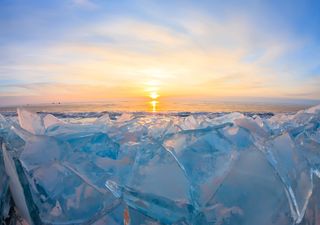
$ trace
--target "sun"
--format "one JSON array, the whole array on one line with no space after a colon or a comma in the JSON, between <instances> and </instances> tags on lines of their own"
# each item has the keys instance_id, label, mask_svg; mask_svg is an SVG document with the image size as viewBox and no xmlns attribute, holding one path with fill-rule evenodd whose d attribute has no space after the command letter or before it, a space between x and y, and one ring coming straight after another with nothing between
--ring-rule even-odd
<instances>
[{"instance_id":1,"label":"sun","mask_svg":"<svg viewBox=\"0 0 320 225\"><path fill-rule=\"evenodd\" d=\"M153 93L149 93L151 94L149 95L151 99L157 99L159 96L160 95L156 92L151 92Z\"/></svg>"}]
</instances>

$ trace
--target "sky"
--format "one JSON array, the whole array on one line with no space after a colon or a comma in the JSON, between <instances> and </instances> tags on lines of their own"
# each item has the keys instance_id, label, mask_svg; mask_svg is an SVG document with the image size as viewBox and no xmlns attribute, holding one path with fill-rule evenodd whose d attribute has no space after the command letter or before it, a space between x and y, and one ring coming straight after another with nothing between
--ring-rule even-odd
<instances>
[{"instance_id":1,"label":"sky","mask_svg":"<svg viewBox=\"0 0 320 225\"><path fill-rule=\"evenodd\" d=\"M320 0L247 0L243 1L197 0L141 0L137 1L103 0L0 0L0 105L11 104L57 102L93 101L124 98L145 98L154 97L165 98L248 99L320 99Z\"/></svg>"}]
</instances>

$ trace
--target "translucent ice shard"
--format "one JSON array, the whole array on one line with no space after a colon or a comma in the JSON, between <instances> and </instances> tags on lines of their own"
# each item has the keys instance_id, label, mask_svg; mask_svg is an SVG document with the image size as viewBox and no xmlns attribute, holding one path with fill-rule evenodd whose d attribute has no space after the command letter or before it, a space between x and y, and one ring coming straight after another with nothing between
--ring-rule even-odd
<instances>
[{"instance_id":1,"label":"translucent ice shard","mask_svg":"<svg viewBox=\"0 0 320 225\"><path fill-rule=\"evenodd\" d=\"M98 124L102 124L111 125L112 123L112 122L110 118L109 114L104 114L104 115L96 119L95 123Z\"/></svg>"},{"instance_id":2,"label":"translucent ice shard","mask_svg":"<svg viewBox=\"0 0 320 225\"><path fill-rule=\"evenodd\" d=\"M0 151L0 194L0 221L2 221L6 218L8 217L10 206L11 208L10 202L11 194L10 196L9 189L9 178L6 173L4 164L3 155L2 151ZM0 149L2 145L1 140L0 139Z\"/></svg>"},{"instance_id":3,"label":"translucent ice shard","mask_svg":"<svg viewBox=\"0 0 320 225\"><path fill-rule=\"evenodd\" d=\"M111 142L105 134L94 134L82 133L60 136L58 138L41 135L33 135L20 128L14 128L15 132L19 134L25 141L25 146L19 157L20 168L18 174L10 171L17 171L16 162L8 160L9 172L12 176L16 178L15 189L22 187L25 191L16 191L22 195L15 198L15 202L18 202L24 217L31 223L67 224L81 224L97 220L103 215L116 206L119 202L109 191L103 188L107 173L107 171L100 168L96 165L99 158L117 158L117 145L107 145ZM29 208L34 205L38 208L38 218L35 218L33 213L29 213ZM18 185L21 179L27 180L29 185Z\"/></svg>"},{"instance_id":4,"label":"translucent ice shard","mask_svg":"<svg viewBox=\"0 0 320 225\"><path fill-rule=\"evenodd\" d=\"M31 133L36 135L43 134L45 130L45 126L44 125L43 120L39 114L33 113L21 108L18 108L17 110L19 122L21 127Z\"/></svg>"},{"instance_id":5,"label":"translucent ice shard","mask_svg":"<svg viewBox=\"0 0 320 225\"><path fill-rule=\"evenodd\" d=\"M314 190L311 197L306 210L304 217L299 225L304 225L313 224L317 225L320 224L320 217L319 213L320 207L320 178L314 177Z\"/></svg>"},{"instance_id":6,"label":"translucent ice shard","mask_svg":"<svg viewBox=\"0 0 320 225\"><path fill-rule=\"evenodd\" d=\"M102 133L78 133L70 135L59 136L58 140L66 142L70 148L69 152L64 158L64 160L67 164L69 168L73 168L76 172L82 175L82 177L89 181L99 189L103 189L106 180L114 175L114 171L118 169L120 162L118 162L119 148L119 144L111 140L106 134Z\"/></svg>"},{"instance_id":7,"label":"translucent ice shard","mask_svg":"<svg viewBox=\"0 0 320 225\"><path fill-rule=\"evenodd\" d=\"M19 177L19 175L14 160L7 150L4 144L3 143L2 147L5 169L10 181L9 183L10 187L10 190L16 206L21 216L27 221L29 225L33 225L32 213L32 209L28 207L24 189Z\"/></svg>"},{"instance_id":8,"label":"translucent ice shard","mask_svg":"<svg viewBox=\"0 0 320 225\"><path fill-rule=\"evenodd\" d=\"M14 190L17 196L14 196L15 201L22 213L24 218L27 218L29 224L35 223L64 224L81 224L96 220L113 208L120 202L107 190L98 187L91 179L87 179L89 175L77 171L75 164L67 161L67 152L71 150L64 147L57 141L51 138L40 136L32 136L26 144L26 148L21 154L19 158L22 167L16 168L17 163L10 159L8 154L6 154L7 172L12 177ZM30 210L34 204L38 210L36 218ZM20 185L21 179L28 181L28 184ZM65 152L61 154L63 149ZM25 189L22 192L21 188ZM19 170L19 172L13 172Z\"/></svg>"},{"instance_id":9,"label":"translucent ice shard","mask_svg":"<svg viewBox=\"0 0 320 225\"><path fill-rule=\"evenodd\" d=\"M289 197L289 201L293 210L293 217L298 224L302 219L305 211L310 197L312 193L313 188L312 177L312 172L309 167L308 163L300 152L298 151L289 135L285 133L285 134L274 138L267 142L266 145L267 156L270 162L276 170L280 177L286 188L287 193Z\"/></svg>"},{"instance_id":10,"label":"translucent ice shard","mask_svg":"<svg viewBox=\"0 0 320 225\"><path fill-rule=\"evenodd\" d=\"M5 117L0 114L0 129L3 129L8 126L7 123L6 119L5 118Z\"/></svg>"},{"instance_id":11,"label":"translucent ice shard","mask_svg":"<svg viewBox=\"0 0 320 225\"><path fill-rule=\"evenodd\" d=\"M116 121L119 123L123 123L131 120L135 117L131 114L127 113L123 113L119 118L118 117Z\"/></svg>"},{"instance_id":12,"label":"translucent ice shard","mask_svg":"<svg viewBox=\"0 0 320 225\"><path fill-rule=\"evenodd\" d=\"M218 129L203 129L205 130L200 130L181 132L165 139L163 146L174 155L191 183L190 190L195 206L201 207L205 205L207 200L213 195L227 174L237 156L234 146L225 138L220 134Z\"/></svg>"},{"instance_id":13,"label":"translucent ice shard","mask_svg":"<svg viewBox=\"0 0 320 225\"><path fill-rule=\"evenodd\" d=\"M242 127L250 131L251 134L259 138L263 138L264 139L268 137L268 131L263 125L263 121L262 121L258 119L254 120L250 118L242 118L238 119L235 119L234 122L236 126Z\"/></svg>"},{"instance_id":14,"label":"translucent ice shard","mask_svg":"<svg viewBox=\"0 0 320 225\"><path fill-rule=\"evenodd\" d=\"M33 200L39 208L39 215L42 221L46 221L51 224L55 223L59 224L63 223L76 224L80 224L96 220L117 205L118 203L111 193L107 191L102 191L98 189L80 175L63 163L52 163L52 164L35 169L32 174L27 173L33 186L32 190L33 194Z\"/></svg>"},{"instance_id":15,"label":"translucent ice shard","mask_svg":"<svg viewBox=\"0 0 320 225\"><path fill-rule=\"evenodd\" d=\"M184 130L190 130L199 128L199 124L197 120L194 118L195 117L191 115L187 117L182 119L182 120L179 124L183 131Z\"/></svg>"},{"instance_id":16,"label":"translucent ice shard","mask_svg":"<svg viewBox=\"0 0 320 225\"><path fill-rule=\"evenodd\" d=\"M129 206L142 212L146 215L154 218L164 223L173 223L179 221L188 220L193 209L190 202L189 191L189 183L182 168L181 168L172 154L159 145L150 143L141 146L141 149L138 153L130 176L124 184L116 185L110 181L107 183L107 187L110 189L119 188L116 193L117 196L120 190L125 201ZM113 186L109 187L111 183Z\"/></svg>"},{"instance_id":17,"label":"translucent ice shard","mask_svg":"<svg viewBox=\"0 0 320 225\"><path fill-rule=\"evenodd\" d=\"M244 225L259 224L263 225L276 224L292 224L292 219L290 215L290 207L281 181L274 170L269 164L261 152L253 148L253 149L242 151L236 162L213 197L207 203L203 210L203 214L200 214L197 219L197 223L202 224L238 224Z\"/></svg>"},{"instance_id":18,"label":"translucent ice shard","mask_svg":"<svg viewBox=\"0 0 320 225\"><path fill-rule=\"evenodd\" d=\"M225 138L235 145L236 146L238 150L245 149L250 146L253 145L254 141L251 133L246 129L244 129L238 126L227 126L221 131Z\"/></svg>"},{"instance_id":19,"label":"translucent ice shard","mask_svg":"<svg viewBox=\"0 0 320 225\"><path fill-rule=\"evenodd\" d=\"M62 121L50 114L46 115L43 119L43 123L46 130L47 129L51 126L54 126L64 124L64 122Z\"/></svg>"},{"instance_id":20,"label":"translucent ice shard","mask_svg":"<svg viewBox=\"0 0 320 225\"><path fill-rule=\"evenodd\" d=\"M16 132L24 139L26 143L24 149L20 155L20 160L23 165L27 171L31 171L39 166L52 163L56 161L61 161L64 154L66 154L66 150L67 146L62 143L60 143L55 139L51 137L37 135L32 135L27 133L22 130L16 129Z\"/></svg>"},{"instance_id":21,"label":"translucent ice shard","mask_svg":"<svg viewBox=\"0 0 320 225\"><path fill-rule=\"evenodd\" d=\"M237 112L232 112L234 113L229 113L224 115L213 118L211 121L212 124L220 124L229 122L232 123L237 119L241 119L246 117L242 114Z\"/></svg>"}]
</instances>

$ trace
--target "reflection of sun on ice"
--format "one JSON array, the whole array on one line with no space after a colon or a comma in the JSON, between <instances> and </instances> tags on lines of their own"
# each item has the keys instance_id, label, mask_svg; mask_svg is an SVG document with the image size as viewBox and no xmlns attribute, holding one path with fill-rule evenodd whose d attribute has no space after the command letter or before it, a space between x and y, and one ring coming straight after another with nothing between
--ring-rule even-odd
<instances>
[{"instance_id":1,"label":"reflection of sun on ice","mask_svg":"<svg viewBox=\"0 0 320 225\"><path fill-rule=\"evenodd\" d=\"M156 112L159 101L156 100L161 96L158 93L158 92L160 88L160 82L155 80L151 80L151 81L145 83L147 87L146 86L145 90L148 94L148 95L151 99L152 100L148 103L152 106L151 107L152 112Z\"/></svg>"},{"instance_id":2,"label":"reflection of sun on ice","mask_svg":"<svg viewBox=\"0 0 320 225\"><path fill-rule=\"evenodd\" d=\"M149 95L152 100L150 103L152 107L152 112L156 112L157 111L156 106L157 108L158 101L155 100L159 97L159 94L156 92L151 92L150 95Z\"/></svg>"},{"instance_id":3,"label":"reflection of sun on ice","mask_svg":"<svg viewBox=\"0 0 320 225\"><path fill-rule=\"evenodd\" d=\"M157 110L156 109L158 102L159 101L154 100L150 102L150 103L152 107L152 112L156 112Z\"/></svg>"}]
</instances>

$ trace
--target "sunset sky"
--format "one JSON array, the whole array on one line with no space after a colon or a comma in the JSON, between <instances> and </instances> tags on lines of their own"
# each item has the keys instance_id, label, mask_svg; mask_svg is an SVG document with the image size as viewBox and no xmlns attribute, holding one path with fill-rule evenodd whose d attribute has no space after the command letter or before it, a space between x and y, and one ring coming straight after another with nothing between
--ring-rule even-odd
<instances>
[{"instance_id":1,"label":"sunset sky","mask_svg":"<svg viewBox=\"0 0 320 225\"><path fill-rule=\"evenodd\" d=\"M200 1L167 0L151 1L147 0L135 1L105 0L29 0L0 0L0 105L60 101L91 101L121 98L137 98L150 96L163 98L174 97L247 99L254 98L287 99L320 99L320 1L287 0L217 1L204 0Z\"/></svg>"}]
</instances>

